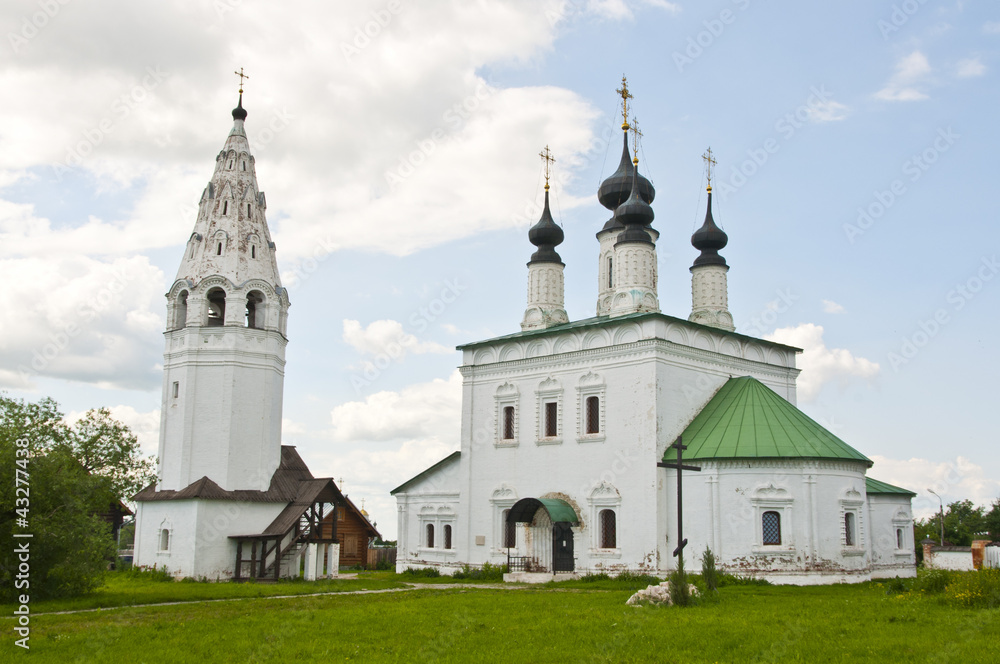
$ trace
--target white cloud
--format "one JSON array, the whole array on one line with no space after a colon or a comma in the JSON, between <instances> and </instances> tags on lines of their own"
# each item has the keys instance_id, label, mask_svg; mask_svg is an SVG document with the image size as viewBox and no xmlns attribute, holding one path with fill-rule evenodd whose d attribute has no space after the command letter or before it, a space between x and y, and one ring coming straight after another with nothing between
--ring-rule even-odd
<instances>
[{"instance_id":1,"label":"white cloud","mask_svg":"<svg viewBox=\"0 0 1000 664\"><path fill-rule=\"evenodd\" d=\"M400 322L393 320L378 320L371 323L366 327L362 327L359 321L344 318L343 325L343 340L362 354L375 356L386 355L394 359L401 359L407 354L450 353L453 349L431 341L421 342L413 335L406 332Z\"/></svg>"},{"instance_id":2,"label":"white cloud","mask_svg":"<svg viewBox=\"0 0 1000 664\"><path fill-rule=\"evenodd\" d=\"M456 370L447 380L439 379L409 386L398 392L388 391L379 392L369 396L363 401L349 402L335 407L331 412L333 427L333 439L338 442L361 443L375 441L430 439L457 447L461 421L461 391L462 381L460 373Z\"/></svg>"},{"instance_id":3,"label":"white cloud","mask_svg":"<svg viewBox=\"0 0 1000 664\"><path fill-rule=\"evenodd\" d=\"M33 257L0 260L0 279L9 286L0 292L0 364L8 369L0 375L0 386L31 388L37 375L89 382L106 387L153 389L162 379L154 367L162 352L159 336L164 326L162 294L165 290L163 273L142 256L105 261L65 254L47 258Z\"/></svg>"},{"instance_id":4,"label":"white cloud","mask_svg":"<svg viewBox=\"0 0 1000 664\"><path fill-rule=\"evenodd\" d=\"M986 71L986 67L978 57L976 58L965 59L958 61L956 69L956 75L960 78L968 78L982 76Z\"/></svg>"},{"instance_id":5,"label":"white cloud","mask_svg":"<svg viewBox=\"0 0 1000 664\"><path fill-rule=\"evenodd\" d=\"M876 98L888 101L913 101L926 99L929 97L920 88L925 87L926 81L931 72L931 68L925 55L919 51L915 51L897 61L895 71L883 89L875 93Z\"/></svg>"},{"instance_id":6,"label":"white cloud","mask_svg":"<svg viewBox=\"0 0 1000 664\"><path fill-rule=\"evenodd\" d=\"M841 314L846 312L845 308L841 305L833 301L824 299L822 300L823 310L825 313L834 314Z\"/></svg>"},{"instance_id":7,"label":"white cloud","mask_svg":"<svg viewBox=\"0 0 1000 664\"><path fill-rule=\"evenodd\" d=\"M670 13L678 13L681 8L679 4L665 0L642 0L638 3L631 3L626 0L588 0L586 8L588 12L613 20L623 20L633 18L634 14L630 5L642 4L662 9Z\"/></svg>"},{"instance_id":8,"label":"white cloud","mask_svg":"<svg viewBox=\"0 0 1000 664\"><path fill-rule=\"evenodd\" d=\"M951 502L968 499L975 504L988 506L1000 496L1000 480L987 477L983 467L960 455L953 461L938 462L919 458L900 460L874 455L872 459L874 465L867 475L913 491L918 494L913 501L914 515L918 518L925 518L937 513L940 504L937 498L929 493L927 489L932 489L942 497L945 507Z\"/></svg>"},{"instance_id":9,"label":"white cloud","mask_svg":"<svg viewBox=\"0 0 1000 664\"><path fill-rule=\"evenodd\" d=\"M835 380L842 384L853 378L871 379L877 375L880 368L878 364L865 358L856 357L847 349L827 348L823 340L824 327L809 323L804 323L792 328L780 328L763 338L803 349L803 353L797 358L797 365L802 371L797 380L797 394L801 401L807 402L816 398L824 385Z\"/></svg>"},{"instance_id":10,"label":"white cloud","mask_svg":"<svg viewBox=\"0 0 1000 664\"><path fill-rule=\"evenodd\" d=\"M846 118L849 111L849 107L836 101L827 99L806 106L806 111L808 119L812 122L817 123L839 121Z\"/></svg>"}]
</instances>

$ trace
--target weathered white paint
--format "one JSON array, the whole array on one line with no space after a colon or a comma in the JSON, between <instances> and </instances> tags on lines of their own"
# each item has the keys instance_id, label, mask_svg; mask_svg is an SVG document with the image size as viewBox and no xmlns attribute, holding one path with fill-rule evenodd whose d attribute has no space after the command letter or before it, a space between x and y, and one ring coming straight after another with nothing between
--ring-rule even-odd
<instances>
[{"instance_id":1,"label":"weathered white paint","mask_svg":"<svg viewBox=\"0 0 1000 664\"><path fill-rule=\"evenodd\" d=\"M970 571L974 569L972 554L970 547L948 547L952 549L962 549L960 550L943 550L939 548L932 549L932 555L929 559L925 557L924 563L926 567L936 569L941 569L961 571Z\"/></svg>"},{"instance_id":2,"label":"weathered white paint","mask_svg":"<svg viewBox=\"0 0 1000 664\"><path fill-rule=\"evenodd\" d=\"M689 317L689 321L734 332L735 328L731 314L728 309L728 295L727 274L730 268L725 265L703 265L690 268L692 276L692 311Z\"/></svg>"}]
</instances>

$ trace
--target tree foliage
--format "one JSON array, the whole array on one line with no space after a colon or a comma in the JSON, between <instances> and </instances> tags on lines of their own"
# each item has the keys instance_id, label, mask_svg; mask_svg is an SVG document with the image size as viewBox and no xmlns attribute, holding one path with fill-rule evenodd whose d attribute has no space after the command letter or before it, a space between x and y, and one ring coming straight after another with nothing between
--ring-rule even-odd
<instances>
[{"instance_id":1,"label":"tree foliage","mask_svg":"<svg viewBox=\"0 0 1000 664\"><path fill-rule=\"evenodd\" d=\"M977 539L987 532L991 533L994 540L1000 532L1000 500L994 502L993 509L988 514L984 506L975 506L970 499L948 503L944 513L944 537L947 544L959 546L969 546L973 539ZM936 541L940 540L941 519L939 513L928 518L915 521L914 528L915 539L918 542L928 537Z\"/></svg>"},{"instance_id":2,"label":"tree foliage","mask_svg":"<svg viewBox=\"0 0 1000 664\"><path fill-rule=\"evenodd\" d=\"M29 548L29 576L17 578L19 561L11 545L0 556L0 595L6 601L24 593L35 599L84 593L96 587L115 550L110 525L99 516L120 500L128 500L135 490L153 479L153 460L142 456L135 435L124 425L112 419L106 408L89 412L74 425L67 424L55 401L46 397L35 403L12 399L0 393L0 538L5 542L14 542L13 533L30 533Z\"/></svg>"}]
</instances>

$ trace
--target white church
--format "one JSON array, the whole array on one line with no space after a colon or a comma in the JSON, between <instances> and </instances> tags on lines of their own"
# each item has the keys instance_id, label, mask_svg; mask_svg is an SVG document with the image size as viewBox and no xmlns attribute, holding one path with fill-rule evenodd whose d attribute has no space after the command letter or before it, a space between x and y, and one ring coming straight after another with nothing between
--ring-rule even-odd
<instances>
[{"instance_id":1,"label":"white church","mask_svg":"<svg viewBox=\"0 0 1000 664\"><path fill-rule=\"evenodd\" d=\"M736 333L728 305L726 260L718 253L729 241L712 217L711 180L705 222L690 239L698 253L692 265L692 310L686 320L661 313L657 295L657 231L652 228L654 189L629 153L627 114L621 164L597 191L599 200L612 216L597 232L598 279L596 317L571 321L564 307L564 265L556 249L565 236L550 216L547 181L544 211L528 238L537 249L529 261L527 307L518 333L463 345L461 449L392 490L398 505L398 569L435 566L445 572L467 565L510 564L509 580L550 580L557 574L638 571L663 575L677 565L677 470L660 465L678 460L671 443L682 438L684 466L682 482L685 569L698 571L700 554L709 547L723 570L782 583L808 584L864 581L872 578L916 575L910 491L866 477L872 462L796 408L796 348Z\"/></svg>"},{"instance_id":2,"label":"white church","mask_svg":"<svg viewBox=\"0 0 1000 664\"><path fill-rule=\"evenodd\" d=\"M294 447L281 444L282 401L289 297L281 282L265 216L266 200L256 181L255 164L245 132L241 88L239 104L232 112L234 126L216 158L215 171L201 198L196 221L167 301L158 480L137 494L134 564L167 569L177 577L263 579L297 576L303 566L306 578L336 574L339 557L337 522L347 502L331 478L314 478Z\"/></svg>"}]
</instances>

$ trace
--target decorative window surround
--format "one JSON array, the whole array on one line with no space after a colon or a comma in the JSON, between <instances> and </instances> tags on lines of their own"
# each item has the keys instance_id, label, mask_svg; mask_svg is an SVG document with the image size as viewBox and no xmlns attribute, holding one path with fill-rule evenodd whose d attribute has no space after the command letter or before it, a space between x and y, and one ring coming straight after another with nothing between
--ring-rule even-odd
<instances>
[{"instance_id":1,"label":"decorative window surround","mask_svg":"<svg viewBox=\"0 0 1000 664\"><path fill-rule=\"evenodd\" d=\"M787 489L770 484L755 489L751 502L754 511L755 529L755 543L751 548L752 553L756 555L787 555L795 553L793 512L794 499ZM780 517L781 535L782 540L780 545L763 545L763 528L762 524L763 514L769 511L777 512Z\"/></svg>"},{"instance_id":2,"label":"decorative window surround","mask_svg":"<svg viewBox=\"0 0 1000 664\"><path fill-rule=\"evenodd\" d=\"M458 550L454 548L448 549L444 548L445 542L445 526L451 526L453 535L452 544L454 545L454 539L456 528L457 515L452 507L445 505L438 506L430 505L424 505L421 509L419 515L420 538L419 551L425 554L430 554L440 557L454 557ZM428 546L427 536L428 532L428 526L433 526L434 532L433 546Z\"/></svg>"},{"instance_id":3,"label":"decorative window surround","mask_svg":"<svg viewBox=\"0 0 1000 664\"><path fill-rule=\"evenodd\" d=\"M509 382L505 382L497 388L495 395L496 409L496 434L494 443L496 447L516 447L519 443L519 391L517 387ZM504 438L505 429L504 411L505 407L513 407L513 438Z\"/></svg>"},{"instance_id":4,"label":"decorative window surround","mask_svg":"<svg viewBox=\"0 0 1000 664\"><path fill-rule=\"evenodd\" d=\"M558 380L550 377L540 383L536 393L536 408L537 438L536 442L538 445L561 444L563 431L563 389ZM556 403L556 436L546 436L546 403Z\"/></svg>"},{"instance_id":5,"label":"decorative window surround","mask_svg":"<svg viewBox=\"0 0 1000 664\"><path fill-rule=\"evenodd\" d=\"M893 530L897 544L895 555L900 556L910 556L913 552L913 546L910 540L912 539L912 522L910 514L901 508L894 515L892 519L892 524ZM897 535L897 531L902 531ZM900 547L900 539L902 544Z\"/></svg>"},{"instance_id":6,"label":"decorative window surround","mask_svg":"<svg viewBox=\"0 0 1000 664\"><path fill-rule=\"evenodd\" d=\"M589 372L581 377L576 389L578 394L577 405L578 414L577 421L577 442L581 443L592 442L603 442L606 438L606 384L602 376ZM597 397L599 401L599 432L591 434L587 433L587 397Z\"/></svg>"},{"instance_id":7,"label":"decorative window surround","mask_svg":"<svg viewBox=\"0 0 1000 664\"><path fill-rule=\"evenodd\" d=\"M622 552L620 545L622 540L620 528L621 520L621 494L613 485L603 480L591 492L588 498L589 513L592 534L591 539L591 547L588 553L593 558L621 558ZM616 548L602 548L600 514L603 509L611 509L615 513L616 529Z\"/></svg>"},{"instance_id":8,"label":"decorative window surround","mask_svg":"<svg viewBox=\"0 0 1000 664\"><path fill-rule=\"evenodd\" d=\"M850 487L844 493L840 501L839 519L841 534L841 553L845 556L862 556L867 553L864 523L862 518L863 508L865 504L865 496L854 487ZM854 531L852 544L848 545L846 526L848 514L852 514Z\"/></svg>"},{"instance_id":9,"label":"decorative window surround","mask_svg":"<svg viewBox=\"0 0 1000 664\"><path fill-rule=\"evenodd\" d=\"M504 512L512 507L518 499L516 490L505 482L493 491L490 501L493 506L493 540L490 552L497 554L506 554L508 549L503 546L504 542L505 527ZM511 550L515 552L518 548L517 528L515 529L515 546Z\"/></svg>"}]
</instances>

